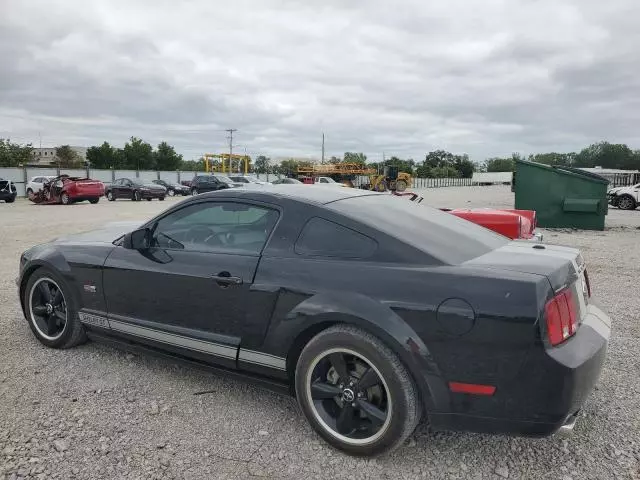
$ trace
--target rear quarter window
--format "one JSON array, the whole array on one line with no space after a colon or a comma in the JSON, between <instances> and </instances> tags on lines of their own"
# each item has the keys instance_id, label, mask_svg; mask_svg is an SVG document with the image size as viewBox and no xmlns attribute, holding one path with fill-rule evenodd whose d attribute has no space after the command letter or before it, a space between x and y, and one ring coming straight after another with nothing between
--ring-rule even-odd
<instances>
[{"instance_id":1,"label":"rear quarter window","mask_svg":"<svg viewBox=\"0 0 640 480\"><path fill-rule=\"evenodd\" d=\"M374 194L338 200L327 205L328 208L380 231L432 256L447 264L456 265L485 254L508 243L509 239L490 230L456 216L425 205L415 203L405 198L386 194Z\"/></svg>"},{"instance_id":2,"label":"rear quarter window","mask_svg":"<svg viewBox=\"0 0 640 480\"><path fill-rule=\"evenodd\" d=\"M369 258L377 250L377 242L371 238L351 229L319 217L313 217L306 223L295 245L295 252L300 255L319 257L325 257L355 259Z\"/></svg>"}]
</instances>

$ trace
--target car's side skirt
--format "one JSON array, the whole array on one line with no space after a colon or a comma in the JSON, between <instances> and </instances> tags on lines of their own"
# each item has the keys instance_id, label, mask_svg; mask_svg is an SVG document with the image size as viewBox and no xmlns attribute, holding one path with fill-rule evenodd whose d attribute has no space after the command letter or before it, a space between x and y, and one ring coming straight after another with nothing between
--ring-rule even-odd
<instances>
[{"instance_id":1,"label":"car's side skirt","mask_svg":"<svg viewBox=\"0 0 640 480\"><path fill-rule=\"evenodd\" d=\"M286 359L259 351L240 348L240 338L226 336L166 325L161 326L152 322L144 321L128 317L109 315L91 310L84 309L78 313L81 322L90 329L95 327L160 348L166 348L171 351L184 351L199 359L208 361L228 367L252 370L260 373L285 378L286 374Z\"/></svg>"}]
</instances>

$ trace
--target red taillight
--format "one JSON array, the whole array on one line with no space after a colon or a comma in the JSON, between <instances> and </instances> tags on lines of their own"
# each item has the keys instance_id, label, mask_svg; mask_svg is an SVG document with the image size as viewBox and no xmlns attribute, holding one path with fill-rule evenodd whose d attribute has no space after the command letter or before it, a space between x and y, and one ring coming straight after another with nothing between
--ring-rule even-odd
<instances>
[{"instance_id":1,"label":"red taillight","mask_svg":"<svg viewBox=\"0 0 640 480\"><path fill-rule=\"evenodd\" d=\"M545 313L548 339L552 346L557 345L565 341L576 332L578 319L577 307L573 297L573 293L571 289L566 289L558 294L545 305Z\"/></svg>"},{"instance_id":2,"label":"red taillight","mask_svg":"<svg viewBox=\"0 0 640 480\"><path fill-rule=\"evenodd\" d=\"M491 385L473 384L457 382L449 382L449 387L451 392L458 393L465 393L470 394L490 396L494 394L496 390L496 387Z\"/></svg>"}]
</instances>

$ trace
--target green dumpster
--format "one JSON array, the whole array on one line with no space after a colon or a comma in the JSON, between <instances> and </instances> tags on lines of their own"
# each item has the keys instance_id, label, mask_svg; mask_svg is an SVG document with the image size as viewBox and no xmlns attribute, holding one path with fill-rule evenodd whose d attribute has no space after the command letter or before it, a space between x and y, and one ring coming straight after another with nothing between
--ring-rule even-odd
<instances>
[{"instance_id":1,"label":"green dumpster","mask_svg":"<svg viewBox=\"0 0 640 480\"><path fill-rule=\"evenodd\" d=\"M538 226L554 228L567 227L595 230L603 230L605 225L605 217L608 211L608 206L606 193L608 181L601 176L570 167L558 166L553 167L535 162L516 160L516 168L513 179L516 209L535 210Z\"/></svg>"}]
</instances>

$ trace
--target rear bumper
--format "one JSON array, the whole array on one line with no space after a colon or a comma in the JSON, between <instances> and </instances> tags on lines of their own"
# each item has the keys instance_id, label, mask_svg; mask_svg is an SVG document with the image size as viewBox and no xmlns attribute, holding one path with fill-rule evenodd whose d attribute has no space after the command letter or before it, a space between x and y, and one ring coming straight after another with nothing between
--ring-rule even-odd
<instances>
[{"instance_id":1,"label":"rear bumper","mask_svg":"<svg viewBox=\"0 0 640 480\"><path fill-rule=\"evenodd\" d=\"M567 430L595 387L605 360L611 329L611 321L605 313L593 304L589 304L583 321L575 335L558 347L545 348L540 344L530 351L517 378L498 385L495 396L468 400L472 401L468 413L445 413L429 415L433 429L447 429L532 436L547 436L559 430Z\"/></svg>"}]
</instances>

